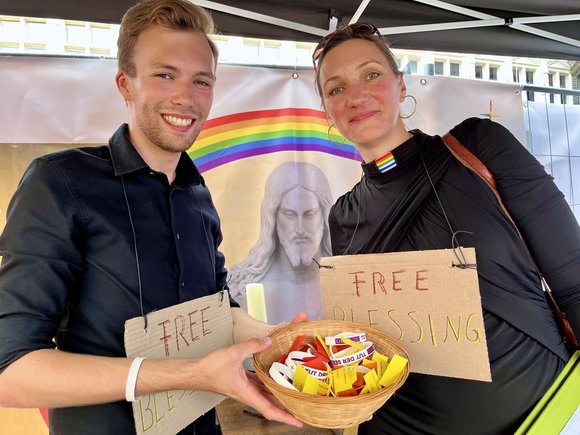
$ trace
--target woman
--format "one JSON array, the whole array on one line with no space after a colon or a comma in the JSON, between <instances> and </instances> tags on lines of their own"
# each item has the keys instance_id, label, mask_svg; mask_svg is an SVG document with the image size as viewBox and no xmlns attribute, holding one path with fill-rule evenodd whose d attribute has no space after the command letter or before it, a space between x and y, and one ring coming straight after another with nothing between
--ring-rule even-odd
<instances>
[{"instance_id":1,"label":"woman","mask_svg":"<svg viewBox=\"0 0 580 435\"><path fill-rule=\"evenodd\" d=\"M364 177L352 190L337 200L329 215L333 255L339 255L450 248L454 234L463 246L475 246L492 379L491 383L417 374L412 374L404 385L369 422L360 426L359 433L399 433L490 434L513 433L562 369L569 356L562 342L526 249L512 225L502 213L490 189L450 154L440 137L405 129L399 107L407 96L404 80L387 45L373 25L358 23L338 30L322 39L314 53L317 86L330 122L348 139L354 143L363 158ZM471 118L452 128L452 134L483 161L495 176L499 191L550 284L559 303L570 319L577 335L580 331L580 229L563 196L541 166L505 128L488 120Z\"/></svg>"}]
</instances>

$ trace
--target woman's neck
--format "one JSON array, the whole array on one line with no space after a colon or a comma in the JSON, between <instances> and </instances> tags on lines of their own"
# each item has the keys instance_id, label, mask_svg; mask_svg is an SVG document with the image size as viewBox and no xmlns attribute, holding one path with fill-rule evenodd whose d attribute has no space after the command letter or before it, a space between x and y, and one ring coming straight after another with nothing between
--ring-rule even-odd
<instances>
[{"instance_id":1,"label":"woman's neck","mask_svg":"<svg viewBox=\"0 0 580 435\"><path fill-rule=\"evenodd\" d=\"M379 142L372 144L355 144L365 163L371 162L384 156L412 137L412 134L402 126L392 131L390 135L384 138Z\"/></svg>"}]
</instances>

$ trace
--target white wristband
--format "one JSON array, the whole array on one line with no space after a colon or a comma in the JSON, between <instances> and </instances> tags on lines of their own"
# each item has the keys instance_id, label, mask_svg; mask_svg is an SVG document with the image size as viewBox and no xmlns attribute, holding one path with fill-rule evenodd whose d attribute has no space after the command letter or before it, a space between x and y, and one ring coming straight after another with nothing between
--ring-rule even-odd
<instances>
[{"instance_id":1,"label":"white wristband","mask_svg":"<svg viewBox=\"0 0 580 435\"><path fill-rule=\"evenodd\" d=\"M135 397L135 392L137 379L138 375L141 365L145 358L141 357L135 357L130 367L127 379L125 393L125 397L128 402L134 402L139 401L141 397Z\"/></svg>"}]
</instances>

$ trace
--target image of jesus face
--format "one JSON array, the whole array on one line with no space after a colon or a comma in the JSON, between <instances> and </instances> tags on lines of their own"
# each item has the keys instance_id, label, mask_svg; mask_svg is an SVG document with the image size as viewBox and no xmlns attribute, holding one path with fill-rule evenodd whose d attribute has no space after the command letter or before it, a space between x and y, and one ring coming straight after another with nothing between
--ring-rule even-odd
<instances>
[{"instance_id":1,"label":"image of jesus face","mask_svg":"<svg viewBox=\"0 0 580 435\"><path fill-rule=\"evenodd\" d=\"M302 187L298 186L284 195L276 216L276 229L279 241L293 267L308 266L312 263L314 257L319 256L320 246L324 228L323 215L316 195Z\"/></svg>"}]
</instances>

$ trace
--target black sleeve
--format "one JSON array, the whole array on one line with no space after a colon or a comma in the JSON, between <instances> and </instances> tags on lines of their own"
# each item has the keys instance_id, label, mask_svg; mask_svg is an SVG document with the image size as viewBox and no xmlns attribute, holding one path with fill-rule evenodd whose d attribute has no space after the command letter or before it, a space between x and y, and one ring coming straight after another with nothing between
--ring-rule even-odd
<instances>
[{"instance_id":1,"label":"black sleeve","mask_svg":"<svg viewBox=\"0 0 580 435\"><path fill-rule=\"evenodd\" d=\"M53 339L65 312L68 293L82 268L82 256L78 241L78 230L81 220L80 211L63 174L56 163L37 158L27 169L8 208L7 222L0 240L0 254L2 258L0 269L0 356L0 370L4 370L13 361L34 350L54 347Z\"/></svg>"},{"instance_id":2,"label":"black sleeve","mask_svg":"<svg viewBox=\"0 0 580 435\"><path fill-rule=\"evenodd\" d=\"M575 330L576 335L580 337L580 227L564 197L555 184L552 178L535 158L505 127L491 121L475 118L470 118L452 130L452 134L481 159L494 175L498 190L506 207L520 230L539 268L549 284L560 307L567 315Z\"/></svg>"},{"instance_id":3,"label":"black sleeve","mask_svg":"<svg viewBox=\"0 0 580 435\"><path fill-rule=\"evenodd\" d=\"M328 218L329 222L329 226L331 242L332 256L343 255L347 247L347 243L346 236L340 224L335 215L337 207L340 207L340 202L344 200L344 197L340 197L337 201L334 206L331 207Z\"/></svg>"},{"instance_id":4,"label":"black sleeve","mask_svg":"<svg viewBox=\"0 0 580 435\"><path fill-rule=\"evenodd\" d=\"M225 257L219 249L219 247L223 239L223 236L221 230L221 223L219 216L212 199L208 188L206 187L210 200L212 211L215 215L217 222L217 226L212 229L213 244L214 250L214 260L216 284L216 291L220 291L227 288L229 294L229 288L227 284L227 271L225 267ZM240 307L239 303L233 299L230 294L230 307Z\"/></svg>"}]
</instances>

